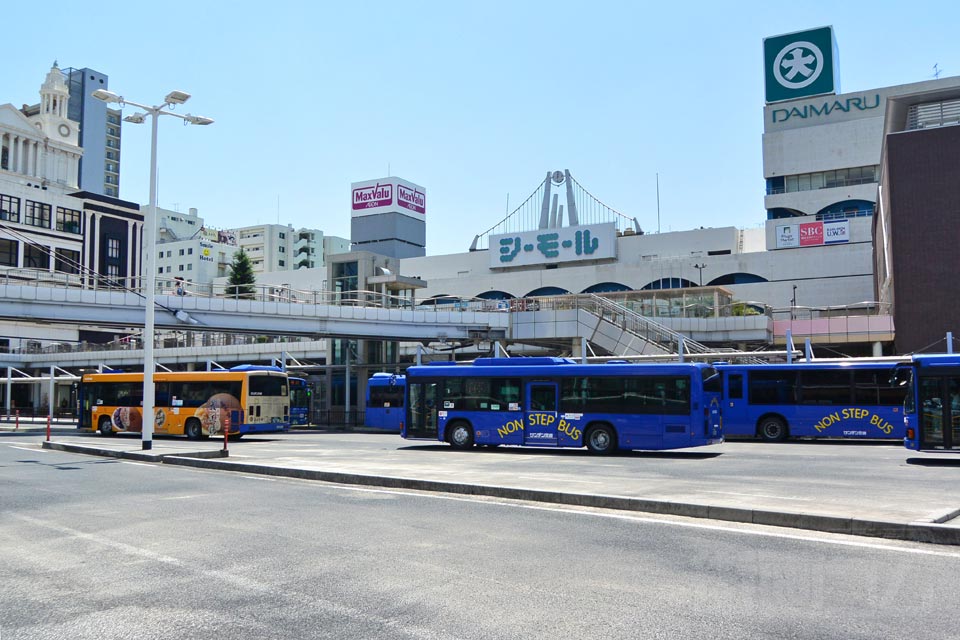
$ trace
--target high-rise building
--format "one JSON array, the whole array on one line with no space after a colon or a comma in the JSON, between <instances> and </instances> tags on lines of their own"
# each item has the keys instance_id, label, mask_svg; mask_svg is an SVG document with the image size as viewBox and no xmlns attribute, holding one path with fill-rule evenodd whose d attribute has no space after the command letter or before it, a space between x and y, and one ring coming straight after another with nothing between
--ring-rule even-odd
<instances>
[{"instance_id":1,"label":"high-rise building","mask_svg":"<svg viewBox=\"0 0 960 640\"><path fill-rule=\"evenodd\" d=\"M108 77L104 74L88 68L67 68L64 72L67 78L69 93L68 118L80 123L79 142L84 151L80 164L80 188L86 191L114 197L119 197L120 148L121 136L121 112L111 108L104 102L92 97L93 90L108 88Z\"/></svg>"}]
</instances>

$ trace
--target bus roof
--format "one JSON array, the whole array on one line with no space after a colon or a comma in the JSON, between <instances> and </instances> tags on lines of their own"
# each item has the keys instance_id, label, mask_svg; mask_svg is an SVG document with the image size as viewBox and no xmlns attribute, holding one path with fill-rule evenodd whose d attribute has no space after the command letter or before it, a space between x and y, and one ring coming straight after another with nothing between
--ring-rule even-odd
<instances>
[{"instance_id":1,"label":"bus roof","mask_svg":"<svg viewBox=\"0 0 960 640\"><path fill-rule=\"evenodd\" d=\"M919 354L912 356L912 362L918 366L948 367L953 366L960 366L960 354Z\"/></svg>"},{"instance_id":2,"label":"bus roof","mask_svg":"<svg viewBox=\"0 0 960 640\"><path fill-rule=\"evenodd\" d=\"M604 363L582 364L567 358L529 357L517 357L513 358L481 358L471 364L439 363L431 363L426 366L415 366L407 369L407 376L412 377L430 377L434 376L453 377L536 376L588 376L655 375L659 373L667 375L688 374L695 370L713 369L711 365L691 362L681 363L646 363L640 364L624 363L608 364Z\"/></svg>"},{"instance_id":3,"label":"bus roof","mask_svg":"<svg viewBox=\"0 0 960 640\"><path fill-rule=\"evenodd\" d=\"M717 369L722 371L743 370L828 370L859 369L881 369L888 370L894 368L898 362L892 361L864 361L857 359L849 359L841 361L820 362L816 361L804 361L792 363L739 364L723 363L714 363Z\"/></svg>"}]
</instances>

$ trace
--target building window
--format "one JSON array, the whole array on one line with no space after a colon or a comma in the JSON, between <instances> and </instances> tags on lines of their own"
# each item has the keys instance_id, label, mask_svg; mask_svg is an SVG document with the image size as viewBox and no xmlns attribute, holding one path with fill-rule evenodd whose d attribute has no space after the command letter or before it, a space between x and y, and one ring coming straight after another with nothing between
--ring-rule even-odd
<instances>
[{"instance_id":1,"label":"building window","mask_svg":"<svg viewBox=\"0 0 960 640\"><path fill-rule=\"evenodd\" d=\"M186 266L188 271L192 270L192 263L188 263Z\"/></svg>"},{"instance_id":2,"label":"building window","mask_svg":"<svg viewBox=\"0 0 960 640\"><path fill-rule=\"evenodd\" d=\"M116 238L107 238L107 259L112 260L120 260L120 240Z\"/></svg>"},{"instance_id":3,"label":"building window","mask_svg":"<svg viewBox=\"0 0 960 640\"><path fill-rule=\"evenodd\" d=\"M24 268L29 268L49 270L50 264L50 256L48 248L30 244L26 244L24 248Z\"/></svg>"},{"instance_id":4,"label":"building window","mask_svg":"<svg viewBox=\"0 0 960 640\"><path fill-rule=\"evenodd\" d=\"M158 268L157 271L158 274L163 274L164 272L164 266L163 268L162 266Z\"/></svg>"},{"instance_id":5,"label":"building window","mask_svg":"<svg viewBox=\"0 0 960 640\"><path fill-rule=\"evenodd\" d=\"M278 249L280 253L285 253L285 247L283 246L279 246Z\"/></svg>"},{"instance_id":6,"label":"building window","mask_svg":"<svg viewBox=\"0 0 960 640\"><path fill-rule=\"evenodd\" d=\"M878 174L878 165L867 166L786 176L780 176L767 179L767 195L771 195L829 188L834 188L876 183Z\"/></svg>"},{"instance_id":7,"label":"building window","mask_svg":"<svg viewBox=\"0 0 960 640\"><path fill-rule=\"evenodd\" d=\"M280 232L279 234L279 238L281 239L285 239L285 234L284 232Z\"/></svg>"},{"instance_id":8,"label":"building window","mask_svg":"<svg viewBox=\"0 0 960 640\"><path fill-rule=\"evenodd\" d=\"M283 267L285 266L285 261L283 260L279 260L278 262L278 266Z\"/></svg>"},{"instance_id":9,"label":"building window","mask_svg":"<svg viewBox=\"0 0 960 640\"><path fill-rule=\"evenodd\" d=\"M108 264L106 270L106 275L111 278L116 278L120 276L119 265L115 264Z\"/></svg>"},{"instance_id":10,"label":"building window","mask_svg":"<svg viewBox=\"0 0 960 640\"><path fill-rule=\"evenodd\" d=\"M183 264L179 264L181 265L178 265L178 271L182 272L183 270L184 272L185 268Z\"/></svg>"},{"instance_id":11,"label":"building window","mask_svg":"<svg viewBox=\"0 0 960 640\"><path fill-rule=\"evenodd\" d=\"M191 247L192 248L188 248L187 253L189 255L193 255L193 248Z\"/></svg>"},{"instance_id":12,"label":"building window","mask_svg":"<svg viewBox=\"0 0 960 640\"><path fill-rule=\"evenodd\" d=\"M18 241L6 239L0 239L0 265L17 267L18 251Z\"/></svg>"},{"instance_id":13,"label":"building window","mask_svg":"<svg viewBox=\"0 0 960 640\"><path fill-rule=\"evenodd\" d=\"M6 221L19 222L20 217L20 199L16 197L4 195L0 195L0 220Z\"/></svg>"},{"instance_id":14,"label":"building window","mask_svg":"<svg viewBox=\"0 0 960 640\"><path fill-rule=\"evenodd\" d=\"M184 256L185 254L185 250L180 248L179 253L180 256Z\"/></svg>"},{"instance_id":15,"label":"building window","mask_svg":"<svg viewBox=\"0 0 960 640\"><path fill-rule=\"evenodd\" d=\"M50 229L51 205L32 201L26 199L25 206L25 215L24 220L25 224Z\"/></svg>"},{"instance_id":16,"label":"building window","mask_svg":"<svg viewBox=\"0 0 960 640\"><path fill-rule=\"evenodd\" d=\"M172 271L172 267L170 266L166 266L166 273L170 273Z\"/></svg>"},{"instance_id":17,"label":"building window","mask_svg":"<svg viewBox=\"0 0 960 640\"><path fill-rule=\"evenodd\" d=\"M72 274L79 274L80 270L79 266L80 252L67 249L55 249L55 271Z\"/></svg>"},{"instance_id":18,"label":"building window","mask_svg":"<svg viewBox=\"0 0 960 640\"><path fill-rule=\"evenodd\" d=\"M115 156L115 152L111 151L108 151L106 154L107 159L113 160L116 159Z\"/></svg>"},{"instance_id":19,"label":"building window","mask_svg":"<svg viewBox=\"0 0 960 640\"><path fill-rule=\"evenodd\" d=\"M166 257L172 257L172 251L169 251L169 249L166 253Z\"/></svg>"},{"instance_id":20,"label":"building window","mask_svg":"<svg viewBox=\"0 0 960 640\"><path fill-rule=\"evenodd\" d=\"M80 227L81 211L74 210L58 206L56 210L56 227L58 231L62 231L79 234L81 231Z\"/></svg>"}]
</instances>

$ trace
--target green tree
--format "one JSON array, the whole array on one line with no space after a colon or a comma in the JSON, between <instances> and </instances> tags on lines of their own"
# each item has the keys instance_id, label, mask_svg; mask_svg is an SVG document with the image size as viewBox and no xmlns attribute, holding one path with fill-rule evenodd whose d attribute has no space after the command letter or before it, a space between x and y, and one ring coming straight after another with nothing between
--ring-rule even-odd
<instances>
[{"instance_id":1,"label":"green tree","mask_svg":"<svg viewBox=\"0 0 960 640\"><path fill-rule=\"evenodd\" d=\"M226 291L228 296L233 297L245 298L249 299L254 297L254 285L256 280L249 257L242 248L239 251L235 252L233 258L228 277L228 283Z\"/></svg>"}]
</instances>

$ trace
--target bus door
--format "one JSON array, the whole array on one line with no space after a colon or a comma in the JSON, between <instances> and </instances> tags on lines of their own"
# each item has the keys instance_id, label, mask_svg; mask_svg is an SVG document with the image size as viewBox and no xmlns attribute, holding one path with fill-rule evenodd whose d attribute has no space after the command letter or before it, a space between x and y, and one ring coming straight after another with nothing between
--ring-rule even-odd
<instances>
[{"instance_id":1,"label":"bus door","mask_svg":"<svg viewBox=\"0 0 960 640\"><path fill-rule=\"evenodd\" d=\"M424 381L414 380L409 382L409 404L407 412L408 421L404 426L402 435L407 438L438 438L438 422L441 417L445 419L447 411L441 411L439 405L440 383L433 381Z\"/></svg>"},{"instance_id":2,"label":"bus door","mask_svg":"<svg viewBox=\"0 0 960 640\"><path fill-rule=\"evenodd\" d=\"M524 444L531 446L558 446L558 384L551 382L529 382L526 386L526 409L524 439Z\"/></svg>"},{"instance_id":3,"label":"bus door","mask_svg":"<svg viewBox=\"0 0 960 640\"><path fill-rule=\"evenodd\" d=\"M744 435L753 436L755 432L755 426L748 418L748 403L746 389L746 374L742 372L726 372L723 377L724 388L723 393L722 413L723 435Z\"/></svg>"},{"instance_id":4,"label":"bus door","mask_svg":"<svg viewBox=\"0 0 960 640\"><path fill-rule=\"evenodd\" d=\"M920 415L920 449L949 449L960 450L960 375L949 375L947 376L925 376L920 378L919 383L918 405L917 409Z\"/></svg>"}]
</instances>

